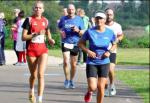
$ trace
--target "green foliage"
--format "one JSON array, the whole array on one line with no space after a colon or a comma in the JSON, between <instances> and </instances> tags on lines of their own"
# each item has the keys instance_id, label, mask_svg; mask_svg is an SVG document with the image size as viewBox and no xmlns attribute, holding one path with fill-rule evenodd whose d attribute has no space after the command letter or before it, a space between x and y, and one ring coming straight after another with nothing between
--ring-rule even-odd
<instances>
[{"instance_id":1,"label":"green foliage","mask_svg":"<svg viewBox=\"0 0 150 103\"><path fill-rule=\"evenodd\" d=\"M61 45L61 39L59 34L52 34L52 38L55 40L55 44L54 47L51 47L48 42L49 41L46 41L47 47L50 49L59 49Z\"/></svg>"},{"instance_id":2,"label":"green foliage","mask_svg":"<svg viewBox=\"0 0 150 103\"><path fill-rule=\"evenodd\" d=\"M87 15L90 17L93 17L94 16L96 12L101 11L103 11L106 6L105 2L103 5L99 3L95 2L94 2L90 4L89 3Z\"/></svg>"},{"instance_id":3,"label":"green foliage","mask_svg":"<svg viewBox=\"0 0 150 103\"><path fill-rule=\"evenodd\" d=\"M5 40L5 49L13 49L13 40L9 37L11 36L7 36Z\"/></svg>"},{"instance_id":4,"label":"green foliage","mask_svg":"<svg viewBox=\"0 0 150 103\"><path fill-rule=\"evenodd\" d=\"M57 20L59 20L61 16L62 12L62 7L58 5L55 1L45 1L45 9L46 7L44 14L49 21L50 25L50 29L52 33L58 33L57 22Z\"/></svg>"},{"instance_id":5,"label":"green foliage","mask_svg":"<svg viewBox=\"0 0 150 103\"><path fill-rule=\"evenodd\" d=\"M23 0L25 1L19 0L14 0L10 1L6 0L5 1L1 1L0 4L0 10L3 11L8 22L9 27L12 23L14 17L13 10L16 8L18 8L25 11L26 18L27 17L32 15L32 8L35 1L30 0L32 1ZM57 31L57 21L60 17L61 15L61 11L62 7L58 5L59 4L54 1L44 1L45 7L44 17L45 16L46 16L50 23L50 28L52 32L56 33Z\"/></svg>"},{"instance_id":6,"label":"green foliage","mask_svg":"<svg viewBox=\"0 0 150 103\"><path fill-rule=\"evenodd\" d=\"M119 44L119 47L126 48L131 48L132 44L131 46L131 41L125 36Z\"/></svg>"},{"instance_id":7,"label":"green foliage","mask_svg":"<svg viewBox=\"0 0 150 103\"><path fill-rule=\"evenodd\" d=\"M55 1L51 0L50 1L46 0L43 0L45 5L45 9L44 16L49 19L50 24L50 28L52 35L56 42L55 46L52 48L59 48L60 46L60 38L57 26L57 20L61 17L62 13L62 8L67 6L70 3L72 3L76 5L76 8L81 8L85 9L86 13L87 16L92 17L94 16L95 12L102 10L104 10L108 5L102 1L102 4L95 2L98 0L95 0L91 3L89 3L90 0L83 1L81 0L60 0L60 2L59 3ZM116 21L120 23L122 25L123 29L129 29L132 25L137 26L141 25L144 26L148 24L149 22L149 1L145 1L141 0L142 1L141 4L136 5L134 0L130 0L129 2L124 2L124 4L117 5L116 3L115 8L115 13ZM7 38L10 34L10 26L12 23L13 17L14 19L13 9L18 8L19 8L25 11L25 15L29 17L32 13L32 9L33 3L36 1L28 0L11 0L13 1L7 0L1 0L0 5L0 11L4 12L6 18L8 22L7 30L6 41L8 40L9 41L5 43L10 43L10 40ZM137 38L132 39L127 37L126 37L123 39L119 46L124 48L139 47L144 47L149 48L149 36ZM5 44L7 45L6 48L10 48L12 47L8 46L12 44ZM48 47L51 48L53 47Z\"/></svg>"},{"instance_id":8,"label":"green foliage","mask_svg":"<svg viewBox=\"0 0 150 103\"><path fill-rule=\"evenodd\" d=\"M137 43L140 48L150 48L149 38L145 36L142 37L137 40Z\"/></svg>"},{"instance_id":9,"label":"green foliage","mask_svg":"<svg viewBox=\"0 0 150 103\"><path fill-rule=\"evenodd\" d=\"M116 20L117 21L121 24L122 24L123 29L127 29L131 26L140 26L138 25L143 26L148 25L149 21L149 2L150 4L149 0L145 0L145 1L142 0L140 4L135 3L135 1L133 0L129 0L129 2L126 2L119 6L117 6L115 10L116 10L115 14Z\"/></svg>"},{"instance_id":10,"label":"green foliage","mask_svg":"<svg viewBox=\"0 0 150 103\"><path fill-rule=\"evenodd\" d=\"M145 36L134 38L128 38L125 36L121 42L120 41L119 47L126 48L150 48L149 35L143 35Z\"/></svg>"}]
</instances>

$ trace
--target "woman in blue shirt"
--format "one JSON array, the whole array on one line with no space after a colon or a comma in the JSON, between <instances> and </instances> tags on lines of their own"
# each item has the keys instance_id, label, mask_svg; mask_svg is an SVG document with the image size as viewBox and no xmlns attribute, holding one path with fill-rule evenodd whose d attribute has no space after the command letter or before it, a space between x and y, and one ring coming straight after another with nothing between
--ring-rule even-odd
<instances>
[{"instance_id":1,"label":"woman in blue shirt","mask_svg":"<svg viewBox=\"0 0 150 103\"><path fill-rule=\"evenodd\" d=\"M99 12L95 14L95 20L96 26L87 30L83 35L79 41L78 46L84 51L88 54L87 60L86 63L86 71L88 86L88 90L84 98L85 102L90 102L92 97L93 92L97 90L95 89L98 89L97 98L97 103L101 103L103 102L104 94L104 90L107 79L109 68L109 64L110 62L109 57L112 50L116 48L116 39L115 35L113 31L105 27L106 17L106 16L103 12ZM86 48L86 41L90 42L89 43L89 48ZM109 44L112 44L111 49L109 46ZM110 49L108 49L109 47Z\"/></svg>"}]
</instances>

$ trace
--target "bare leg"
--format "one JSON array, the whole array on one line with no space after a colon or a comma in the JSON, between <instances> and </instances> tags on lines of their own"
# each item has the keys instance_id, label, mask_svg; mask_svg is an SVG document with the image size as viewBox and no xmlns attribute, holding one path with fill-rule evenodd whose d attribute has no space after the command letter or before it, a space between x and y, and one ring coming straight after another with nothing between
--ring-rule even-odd
<instances>
[{"instance_id":1,"label":"bare leg","mask_svg":"<svg viewBox=\"0 0 150 103\"><path fill-rule=\"evenodd\" d=\"M77 59L77 56L71 56L71 69L70 73L71 71L70 80L73 80L74 77L76 72Z\"/></svg>"},{"instance_id":2,"label":"bare leg","mask_svg":"<svg viewBox=\"0 0 150 103\"><path fill-rule=\"evenodd\" d=\"M70 53L71 52L63 52L63 65L64 63L63 67L65 76L66 81L67 80L71 79L69 77L69 61L70 57L69 59Z\"/></svg>"},{"instance_id":3,"label":"bare leg","mask_svg":"<svg viewBox=\"0 0 150 103\"><path fill-rule=\"evenodd\" d=\"M98 88L97 99L97 103L103 103L104 93L105 87L107 80L107 78L101 77L99 78L98 79Z\"/></svg>"},{"instance_id":4,"label":"bare leg","mask_svg":"<svg viewBox=\"0 0 150 103\"><path fill-rule=\"evenodd\" d=\"M115 64L114 63L110 63L109 75L110 85L114 84L114 76L115 72L114 74Z\"/></svg>"},{"instance_id":5,"label":"bare leg","mask_svg":"<svg viewBox=\"0 0 150 103\"><path fill-rule=\"evenodd\" d=\"M97 87L97 78L93 77L91 77L87 79L88 85L88 90L89 92L93 92L96 91Z\"/></svg>"},{"instance_id":6,"label":"bare leg","mask_svg":"<svg viewBox=\"0 0 150 103\"><path fill-rule=\"evenodd\" d=\"M44 87L44 74L46 67L48 56L48 54L46 53L44 54L42 54L38 59L38 96L42 96L43 95Z\"/></svg>"},{"instance_id":7,"label":"bare leg","mask_svg":"<svg viewBox=\"0 0 150 103\"><path fill-rule=\"evenodd\" d=\"M27 57L29 70L30 70L30 75L31 73L29 80L30 88L29 95L34 95L34 84L37 77L37 58L35 57Z\"/></svg>"}]
</instances>

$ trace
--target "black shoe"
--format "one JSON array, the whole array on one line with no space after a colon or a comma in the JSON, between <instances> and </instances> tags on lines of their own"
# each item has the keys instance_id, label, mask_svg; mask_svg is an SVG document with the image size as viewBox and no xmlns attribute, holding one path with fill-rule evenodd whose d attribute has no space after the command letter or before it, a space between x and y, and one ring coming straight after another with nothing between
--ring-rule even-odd
<instances>
[{"instance_id":1,"label":"black shoe","mask_svg":"<svg viewBox=\"0 0 150 103\"><path fill-rule=\"evenodd\" d=\"M0 66L3 66L5 64L0 64Z\"/></svg>"},{"instance_id":2,"label":"black shoe","mask_svg":"<svg viewBox=\"0 0 150 103\"><path fill-rule=\"evenodd\" d=\"M15 65L19 62L17 62L12 65Z\"/></svg>"}]
</instances>

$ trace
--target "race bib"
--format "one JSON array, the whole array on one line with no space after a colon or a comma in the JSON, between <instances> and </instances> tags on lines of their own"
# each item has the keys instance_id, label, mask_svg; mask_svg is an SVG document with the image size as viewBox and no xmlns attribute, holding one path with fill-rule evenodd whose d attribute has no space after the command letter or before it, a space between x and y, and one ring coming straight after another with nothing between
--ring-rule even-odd
<instances>
[{"instance_id":1,"label":"race bib","mask_svg":"<svg viewBox=\"0 0 150 103\"><path fill-rule=\"evenodd\" d=\"M34 37L33 37L31 41L33 43L44 43L45 39L45 36L43 35L38 35Z\"/></svg>"},{"instance_id":2,"label":"race bib","mask_svg":"<svg viewBox=\"0 0 150 103\"><path fill-rule=\"evenodd\" d=\"M74 48L74 44L72 44L64 43L64 47L69 49L73 49Z\"/></svg>"}]
</instances>

